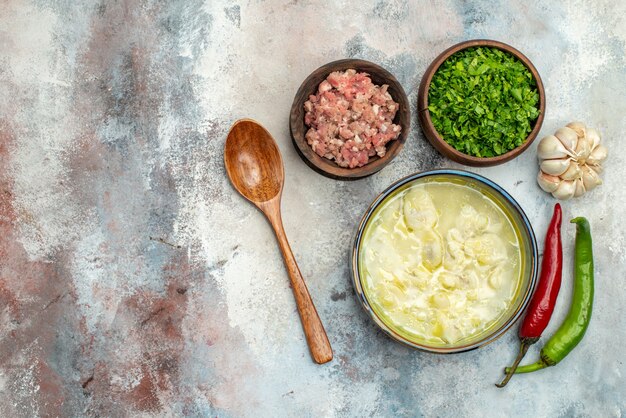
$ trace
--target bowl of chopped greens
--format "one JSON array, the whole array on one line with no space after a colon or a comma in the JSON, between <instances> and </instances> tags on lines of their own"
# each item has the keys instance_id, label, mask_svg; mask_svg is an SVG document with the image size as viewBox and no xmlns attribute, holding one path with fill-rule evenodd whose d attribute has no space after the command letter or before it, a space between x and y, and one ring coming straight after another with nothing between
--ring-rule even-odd
<instances>
[{"instance_id":1,"label":"bowl of chopped greens","mask_svg":"<svg viewBox=\"0 0 626 418\"><path fill-rule=\"evenodd\" d=\"M431 63L422 79L418 94L418 118L425 136L436 149L445 156L459 163L474 166L492 166L511 160L526 150L539 133L545 115L545 93L541 79L536 69L529 59L515 48L501 42L490 40L471 40L454 45L443 52Z\"/></svg>"}]
</instances>

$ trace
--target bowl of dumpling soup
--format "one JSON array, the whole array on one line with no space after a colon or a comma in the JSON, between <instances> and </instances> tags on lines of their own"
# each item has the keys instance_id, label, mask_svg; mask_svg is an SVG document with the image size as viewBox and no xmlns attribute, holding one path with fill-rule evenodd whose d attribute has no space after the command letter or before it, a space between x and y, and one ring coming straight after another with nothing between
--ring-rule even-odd
<instances>
[{"instance_id":1,"label":"bowl of dumpling soup","mask_svg":"<svg viewBox=\"0 0 626 418\"><path fill-rule=\"evenodd\" d=\"M480 347L498 338L517 320L528 303L536 282L538 259L536 240L530 223L518 203L501 187L484 177L460 170L432 170L411 175L393 184L371 204L360 223L354 244L352 261L353 283L360 302L373 320L393 339L417 349L439 353L456 353Z\"/></svg>"}]
</instances>

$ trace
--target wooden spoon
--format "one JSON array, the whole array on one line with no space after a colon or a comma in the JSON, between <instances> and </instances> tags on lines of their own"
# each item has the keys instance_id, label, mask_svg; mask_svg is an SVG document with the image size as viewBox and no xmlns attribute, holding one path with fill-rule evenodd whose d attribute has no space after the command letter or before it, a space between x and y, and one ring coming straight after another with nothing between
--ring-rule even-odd
<instances>
[{"instance_id":1,"label":"wooden spoon","mask_svg":"<svg viewBox=\"0 0 626 418\"><path fill-rule=\"evenodd\" d=\"M259 208L265 215L274 229L290 279L302 325L314 361L319 364L329 362L334 356L327 336L291 250L282 225L280 202L284 180L283 164L280 152L270 133L258 123L249 119L240 119L230 129L225 145L224 158L227 175L237 191L248 200Z\"/></svg>"}]
</instances>

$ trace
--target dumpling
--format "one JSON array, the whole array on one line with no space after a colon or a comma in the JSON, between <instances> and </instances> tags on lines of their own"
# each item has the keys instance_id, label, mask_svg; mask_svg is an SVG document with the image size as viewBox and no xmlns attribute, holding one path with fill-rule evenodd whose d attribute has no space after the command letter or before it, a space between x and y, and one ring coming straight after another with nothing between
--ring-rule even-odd
<instances>
[{"instance_id":1,"label":"dumpling","mask_svg":"<svg viewBox=\"0 0 626 418\"><path fill-rule=\"evenodd\" d=\"M471 237L484 231L489 226L489 220L487 216L478 212L474 207L468 204L464 204L456 221L457 228L467 237Z\"/></svg>"},{"instance_id":2,"label":"dumpling","mask_svg":"<svg viewBox=\"0 0 626 418\"><path fill-rule=\"evenodd\" d=\"M495 265L506 259L507 254L505 245L501 238L495 234L488 233L466 240L464 246L464 250L466 254L477 259L480 264L487 265Z\"/></svg>"},{"instance_id":3,"label":"dumpling","mask_svg":"<svg viewBox=\"0 0 626 418\"><path fill-rule=\"evenodd\" d=\"M421 290L425 290L428 284L429 280L432 275L433 274L420 264L415 266L408 269L407 274L409 277L411 284Z\"/></svg>"},{"instance_id":4,"label":"dumpling","mask_svg":"<svg viewBox=\"0 0 626 418\"><path fill-rule=\"evenodd\" d=\"M464 244L464 240L460 231L456 228L451 228L446 235L446 254L444 258L444 266L447 270L456 272L462 270L468 261L463 248Z\"/></svg>"},{"instance_id":5,"label":"dumpling","mask_svg":"<svg viewBox=\"0 0 626 418\"><path fill-rule=\"evenodd\" d=\"M434 228L436 226L438 219L437 211L431 198L427 191L422 188L417 187L409 190L404 197L403 210L405 222L408 228L416 231L422 229Z\"/></svg>"},{"instance_id":6,"label":"dumpling","mask_svg":"<svg viewBox=\"0 0 626 418\"><path fill-rule=\"evenodd\" d=\"M503 279L503 268L500 266L498 266L492 270L489 274L488 279L488 283L491 288L495 290L497 290L501 287Z\"/></svg>"},{"instance_id":7,"label":"dumpling","mask_svg":"<svg viewBox=\"0 0 626 418\"><path fill-rule=\"evenodd\" d=\"M420 232L420 236L422 243L422 262L425 267L431 271L434 270L442 264L444 251L441 237L433 230L429 229Z\"/></svg>"},{"instance_id":8,"label":"dumpling","mask_svg":"<svg viewBox=\"0 0 626 418\"><path fill-rule=\"evenodd\" d=\"M449 290L452 290L458 287L459 287L460 283L459 278L457 275L444 271L439 274L438 279L441 285L445 288Z\"/></svg>"}]
</instances>

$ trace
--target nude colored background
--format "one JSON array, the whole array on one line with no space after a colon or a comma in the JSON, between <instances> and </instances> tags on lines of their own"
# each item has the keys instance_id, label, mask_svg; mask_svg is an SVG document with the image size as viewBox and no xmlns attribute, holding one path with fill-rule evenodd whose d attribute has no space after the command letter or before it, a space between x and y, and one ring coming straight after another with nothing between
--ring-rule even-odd
<instances>
[{"instance_id":1,"label":"nude colored background","mask_svg":"<svg viewBox=\"0 0 626 418\"><path fill-rule=\"evenodd\" d=\"M622 417L626 412L625 366L626 240L624 221L626 102L626 5L624 1L509 2L477 1L238 1L4 1L0 1L0 417L88 416L129 417L183 416L256 417L374 417L453 416ZM430 61L449 45L472 38L492 38L512 44L532 59L544 80L548 105L542 136L577 118L599 129L610 152L602 186L580 199L563 204L566 218L587 215L593 228L597 280L594 316L583 343L557 367L531 375L516 377L504 391L493 386L518 349L514 329L496 342L475 352L445 357L415 352L385 337L358 306L349 278L349 251L359 218L374 197L392 182L417 170L457 166L438 155L420 133L414 111L419 80ZM410 97L414 118L407 146L392 164L370 179L346 183L327 179L310 170L298 157L288 137L288 112L297 87L312 70L329 61L346 57L364 58L383 65L396 75ZM233 191L225 177L221 153L229 125L241 116L259 119L277 139L285 161L284 222L292 246L335 351L335 361L322 367L311 363L275 239L262 215ZM534 225L541 245L554 200L537 188L535 143L523 156L504 166L471 170L500 183L520 202ZM551 335L565 315L570 301L574 227L564 222L564 284L554 318L545 335ZM538 346L527 357L537 357Z\"/></svg>"}]
</instances>

